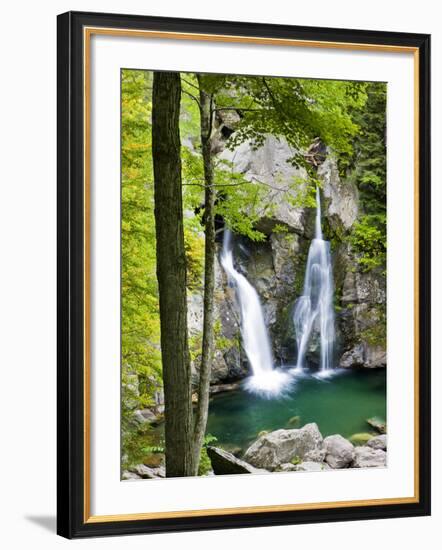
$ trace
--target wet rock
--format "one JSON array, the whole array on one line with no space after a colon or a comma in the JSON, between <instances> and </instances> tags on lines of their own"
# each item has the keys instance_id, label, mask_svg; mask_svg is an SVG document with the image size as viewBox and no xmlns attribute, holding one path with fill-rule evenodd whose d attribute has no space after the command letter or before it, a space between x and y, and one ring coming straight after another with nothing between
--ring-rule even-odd
<instances>
[{"instance_id":1,"label":"wet rock","mask_svg":"<svg viewBox=\"0 0 442 550\"><path fill-rule=\"evenodd\" d=\"M274 470L282 464L291 462L294 457L308 461L322 461L325 454L323 447L323 439L316 424L312 423L306 425L300 429L286 430L282 429L271 432L261 437L247 449L243 459L257 467Z\"/></svg>"},{"instance_id":2,"label":"wet rock","mask_svg":"<svg viewBox=\"0 0 442 550\"><path fill-rule=\"evenodd\" d=\"M209 446L207 449L207 453L211 462L214 474L217 475L243 474L266 473L265 471L256 468L249 464L243 460L239 459L232 454L220 448Z\"/></svg>"},{"instance_id":3,"label":"wet rock","mask_svg":"<svg viewBox=\"0 0 442 550\"><path fill-rule=\"evenodd\" d=\"M353 348L347 351L343 354L338 365L342 368L362 367L364 364L364 347L362 344L358 344Z\"/></svg>"},{"instance_id":4,"label":"wet rock","mask_svg":"<svg viewBox=\"0 0 442 550\"><path fill-rule=\"evenodd\" d=\"M387 456L386 452L380 449L374 449L368 446L355 447L355 457L351 467L359 468L386 467Z\"/></svg>"},{"instance_id":5,"label":"wet rock","mask_svg":"<svg viewBox=\"0 0 442 550\"><path fill-rule=\"evenodd\" d=\"M369 345L366 343L358 343L351 349L345 352L341 357L339 362L340 368L351 368L355 367L376 368L386 367L386 351L383 346Z\"/></svg>"},{"instance_id":6,"label":"wet rock","mask_svg":"<svg viewBox=\"0 0 442 550\"><path fill-rule=\"evenodd\" d=\"M355 457L355 453L354 446L349 441L338 434L329 436L324 439L324 445L326 453L325 460L331 467L336 469L348 467Z\"/></svg>"}]
</instances>

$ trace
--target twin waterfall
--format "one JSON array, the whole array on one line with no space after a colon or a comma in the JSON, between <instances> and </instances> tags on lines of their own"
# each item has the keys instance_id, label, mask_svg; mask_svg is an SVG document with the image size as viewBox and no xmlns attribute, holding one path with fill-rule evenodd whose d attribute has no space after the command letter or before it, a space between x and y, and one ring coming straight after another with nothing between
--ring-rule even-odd
<instances>
[{"instance_id":1,"label":"twin waterfall","mask_svg":"<svg viewBox=\"0 0 442 550\"><path fill-rule=\"evenodd\" d=\"M234 269L231 239L231 231L225 230L221 263L229 278L236 284L237 298L239 303L241 314L241 330L243 346L253 371L254 375L261 376L273 371L273 361L270 340L265 323L261 304L257 292L244 276Z\"/></svg>"},{"instance_id":2,"label":"twin waterfall","mask_svg":"<svg viewBox=\"0 0 442 550\"><path fill-rule=\"evenodd\" d=\"M270 340L264 318L262 307L257 292L244 276L234 268L231 238L231 232L225 228L221 259L221 264L230 280L235 284L237 298L239 303L241 315L241 332L243 345L254 376L247 378L246 387L251 391L270 396L279 394L287 384L289 378L287 374L273 368L273 360Z\"/></svg>"},{"instance_id":3,"label":"twin waterfall","mask_svg":"<svg viewBox=\"0 0 442 550\"><path fill-rule=\"evenodd\" d=\"M333 283L329 243L322 239L320 194L318 188L316 194L317 208L315 237L312 241L309 251L306 269L303 295L296 302L293 317L296 335L298 352L296 367L291 373L302 373L305 367L305 359L307 348L313 332L317 332L320 337L320 375L327 375L333 367L334 320L333 307ZM264 318L262 307L257 292L244 276L234 268L231 232L225 228L222 254L220 260L230 282L234 284L241 314L241 331L243 346L250 364L253 375L247 379L246 386L248 390L270 396L278 395L291 384L291 377L288 373L274 367L270 340Z\"/></svg>"},{"instance_id":4,"label":"twin waterfall","mask_svg":"<svg viewBox=\"0 0 442 550\"><path fill-rule=\"evenodd\" d=\"M316 204L317 210L316 214L315 237L311 243L308 255L304 283L303 295L299 297L295 305L293 320L294 320L298 351L296 371L302 372L305 366L305 359L307 348L313 331L319 332L320 344L320 375L327 376L333 367L333 346L335 337L334 328L333 289L333 278L330 251L330 243L323 240L321 224L321 205L319 188L316 188Z\"/></svg>"}]
</instances>

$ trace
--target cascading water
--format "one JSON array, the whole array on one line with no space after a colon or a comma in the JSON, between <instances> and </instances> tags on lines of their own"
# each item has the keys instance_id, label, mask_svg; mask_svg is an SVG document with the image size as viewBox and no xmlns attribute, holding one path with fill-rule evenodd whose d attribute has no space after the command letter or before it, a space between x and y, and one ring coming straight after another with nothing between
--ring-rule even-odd
<instances>
[{"instance_id":1,"label":"cascading water","mask_svg":"<svg viewBox=\"0 0 442 550\"><path fill-rule=\"evenodd\" d=\"M323 240L321 224L321 205L319 188L316 188L316 213L315 236L311 243L306 266L303 295L296 301L293 318L295 327L298 354L295 372L302 373L305 367L305 358L311 335L314 330L319 333L320 341L320 374L327 377L333 367L333 350L335 337L334 324L333 295L333 279L330 250L330 242Z\"/></svg>"},{"instance_id":2,"label":"cascading water","mask_svg":"<svg viewBox=\"0 0 442 550\"><path fill-rule=\"evenodd\" d=\"M224 233L223 248L220 261L230 281L234 283L241 314L241 333L243 346L250 364L253 374L246 382L246 389L271 396L281 392L290 378L287 374L273 368L273 361L270 341L264 319L262 307L257 292L244 276L235 269L233 262L233 254L231 238L231 232L226 228Z\"/></svg>"}]
</instances>

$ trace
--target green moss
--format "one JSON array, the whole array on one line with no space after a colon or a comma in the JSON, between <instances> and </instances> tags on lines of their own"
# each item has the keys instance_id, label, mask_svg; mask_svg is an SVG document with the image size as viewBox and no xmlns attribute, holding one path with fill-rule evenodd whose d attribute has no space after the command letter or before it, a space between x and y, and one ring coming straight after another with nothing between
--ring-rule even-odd
<instances>
[{"instance_id":1,"label":"green moss","mask_svg":"<svg viewBox=\"0 0 442 550\"><path fill-rule=\"evenodd\" d=\"M298 415L292 417L288 420L287 425L293 428L293 427L297 427L300 425L301 421L301 417Z\"/></svg>"},{"instance_id":2,"label":"green moss","mask_svg":"<svg viewBox=\"0 0 442 550\"><path fill-rule=\"evenodd\" d=\"M374 434L370 433L354 433L349 439L350 442L356 446L361 446L366 444L370 439L374 437Z\"/></svg>"},{"instance_id":3,"label":"green moss","mask_svg":"<svg viewBox=\"0 0 442 550\"><path fill-rule=\"evenodd\" d=\"M378 315L378 319L374 325L366 329L360 333L361 340L365 341L370 345L375 346L386 347L386 313L384 308L379 307L377 310Z\"/></svg>"}]
</instances>

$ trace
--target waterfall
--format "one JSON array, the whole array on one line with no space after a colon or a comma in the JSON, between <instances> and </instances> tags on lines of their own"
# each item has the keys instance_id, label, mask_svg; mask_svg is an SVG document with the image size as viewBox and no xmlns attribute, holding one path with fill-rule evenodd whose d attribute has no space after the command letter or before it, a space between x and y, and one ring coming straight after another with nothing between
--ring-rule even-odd
<instances>
[{"instance_id":1,"label":"waterfall","mask_svg":"<svg viewBox=\"0 0 442 550\"><path fill-rule=\"evenodd\" d=\"M246 388L256 392L271 395L279 394L289 378L287 374L273 368L273 360L270 340L265 323L262 307L257 292L244 276L235 269L233 261L232 238L231 232L226 228L224 234L223 247L220 262L230 281L234 283L241 314L241 333L243 346L252 370L253 376L247 380Z\"/></svg>"},{"instance_id":2,"label":"waterfall","mask_svg":"<svg viewBox=\"0 0 442 550\"><path fill-rule=\"evenodd\" d=\"M333 364L333 349L335 336L334 329L333 292L333 279L330 250L330 243L323 240L321 221L321 205L319 187L316 191L316 213L315 236L310 245L305 274L303 295L299 297L295 304L293 320L295 328L298 354L296 368L296 372L302 372L305 366L305 356L313 329L319 333L320 341L320 375L330 374Z\"/></svg>"}]
</instances>

